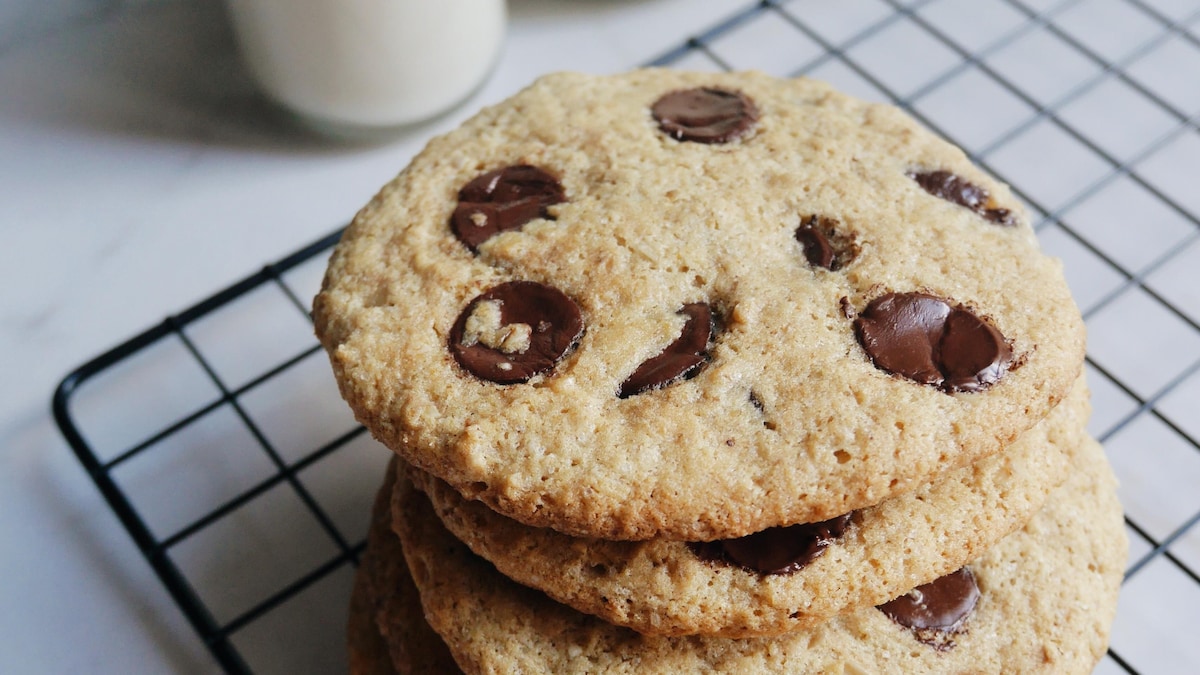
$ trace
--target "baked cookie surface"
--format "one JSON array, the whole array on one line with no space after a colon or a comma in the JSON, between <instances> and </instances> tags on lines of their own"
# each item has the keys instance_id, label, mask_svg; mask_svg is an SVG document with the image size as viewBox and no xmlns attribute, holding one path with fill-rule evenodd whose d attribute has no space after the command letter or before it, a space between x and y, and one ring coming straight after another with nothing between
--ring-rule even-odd
<instances>
[{"instance_id":1,"label":"baked cookie surface","mask_svg":"<svg viewBox=\"0 0 1200 675\"><path fill-rule=\"evenodd\" d=\"M846 609L882 603L907 590L951 572L974 559L1007 534L1023 525L1062 481L1087 438L1085 427L1089 410L1087 389L1081 377L1067 398L1040 423L1000 453L950 473L933 483L856 512L842 526L776 528L739 540L699 545L667 540L636 542L574 538L547 528L533 528L501 516L478 501L468 501L443 482L418 469L399 467L428 498L446 529L504 574L580 611L646 634L747 636L776 634L815 624Z\"/></svg>"},{"instance_id":2,"label":"baked cookie surface","mask_svg":"<svg viewBox=\"0 0 1200 675\"><path fill-rule=\"evenodd\" d=\"M446 646L425 620L417 591L408 572L399 541L391 529L390 503L395 481L395 467L390 466L373 506L367 544L354 579L347 630L349 672L353 675L404 675L424 673L459 673Z\"/></svg>"},{"instance_id":3,"label":"baked cookie surface","mask_svg":"<svg viewBox=\"0 0 1200 675\"><path fill-rule=\"evenodd\" d=\"M611 625L558 604L538 592L510 581L447 533L422 494L400 480L403 517L395 523L430 625L442 636L465 672L642 673L718 672L781 673L1088 673L1103 655L1116 605L1127 545L1115 480L1099 445L1089 440L1076 460L1070 479L1051 496L1045 507L1026 524L966 568L878 607L858 610L810 628L774 637L734 639L711 637L651 637Z\"/></svg>"},{"instance_id":4,"label":"baked cookie surface","mask_svg":"<svg viewBox=\"0 0 1200 675\"><path fill-rule=\"evenodd\" d=\"M1066 394L1083 361L1083 326L1056 261L1042 254L1015 198L953 148L892 107L859 102L811 80L779 80L758 73L717 74L646 70L611 77L551 75L434 141L360 212L336 249L313 313L343 395L372 434L411 463L515 520L580 536L619 539L709 540L736 537L777 525L821 521L880 501L1000 449L1042 418Z\"/></svg>"},{"instance_id":5,"label":"baked cookie surface","mask_svg":"<svg viewBox=\"0 0 1200 675\"><path fill-rule=\"evenodd\" d=\"M348 671L351 675L396 675L389 652L389 647L380 632L375 620L374 602L370 596L370 592L363 574L356 573L351 599L350 610L347 627Z\"/></svg>"}]
</instances>

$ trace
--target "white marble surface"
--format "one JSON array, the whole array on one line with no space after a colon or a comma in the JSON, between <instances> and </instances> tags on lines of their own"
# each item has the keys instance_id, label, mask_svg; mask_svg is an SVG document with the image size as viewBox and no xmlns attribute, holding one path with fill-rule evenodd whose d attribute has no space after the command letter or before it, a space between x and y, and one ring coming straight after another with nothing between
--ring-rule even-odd
<instances>
[{"instance_id":1,"label":"white marble surface","mask_svg":"<svg viewBox=\"0 0 1200 675\"><path fill-rule=\"evenodd\" d=\"M48 410L57 380L86 360L341 225L432 135L549 70L618 71L644 62L754 2L750 0L510 0L510 34L497 69L485 86L460 109L381 144L350 144L324 140L300 130L257 96L237 56L218 0L0 0L0 304L0 549L0 673L209 673L216 667L56 431ZM1067 278L1088 321L1094 414L1089 429L1102 440L1122 482L1121 497L1131 520L1175 557L1155 556L1127 583L1113 634L1114 651L1142 673L1200 672L1200 645L1192 635L1200 614L1200 586L1183 569L1200 570L1200 527L1189 525L1200 511L1200 416L1200 200L1194 178L1200 174L1200 0L787 0L678 63L693 68L760 68L779 75L807 72L869 99L905 98L921 119L972 153L1031 203L1045 250L1064 259ZM163 498L150 526L179 527L192 503L244 489L218 456L205 459L223 469L204 475L192 465L127 464L123 476ZM250 326L260 343L289 321L288 340L312 340L294 313L275 318L249 306L195 330L219 349L220 369L262 364L228 335ZM118 407L142 420L109 419L105 433L135 441L173 417L159 415L181 396L191 404L213 393L203 374L155 400L120 399ZM327 382L299 394L324 396L294 425L293 408L252 410L269 432L291 437L347 423L345 408ZM200 572L225 587L223 575L254 576L232 558L204 562ZM1144 562L1153 545L1131 528L1131 566ZM194 480L196 494L174 494L154 473ZM379 458L373 453L354 478L370 484ZM358 521L366 505L350 503L337 517ZM1126 672L1113 658L1105 658L1098 672ZM319 380L315 358L299 375ZM201 441L226 432L199 425ZM305 272L306 288L315 284L318 266ZM313 470L311 489L321 489L321 472Z\"/></svg>"},{"instance_id":2,"label":"white marble surface","mask_svg":"<svg viewBox=\"0 0 1200 675\"><path fill-rule=\"evenodd\" d=\"M239 62L221 3L209 0L4 0L0 5L0 314L0 484L0 673L205 673L216 669L59 435L49 415L49 399L58 379L88 358L342 224L437 130L448 127L482 104L502 98L542 72L565 68L604 73L632 67L747 3L743 0L510 0L510 36L497 68L485 87L460 109L383 144L351 145L317 139L291 126L257 96Z\"/></svg>"}]
</instances>

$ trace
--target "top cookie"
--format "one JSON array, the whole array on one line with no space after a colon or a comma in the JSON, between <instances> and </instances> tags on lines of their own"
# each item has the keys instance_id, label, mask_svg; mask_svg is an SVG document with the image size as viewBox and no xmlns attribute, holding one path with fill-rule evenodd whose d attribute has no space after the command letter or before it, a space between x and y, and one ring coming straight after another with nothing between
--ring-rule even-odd
<instances>
[{"instance_id":1,"label":"top cookie","mask_svg":"<svg viewBox=\"0 0 1200 675\"><path fill-rule=\"evenodd\" d=\"M960 153L892 107L858 102L814 81L777 79L758 73L716 74L647 70L609 77L551 75L432 143L356 217L333 256L314 313L318 335L328 351L343 395L371 433L412 463L516 520L577 535L613 539L671 538L698 540L736 537L777 525L822 520L869 505L926 481L933 474L995 452L1042 418L1069 388L1083 361L1083 327L1057 263L1041 253L1015 198Z\"/></svg>"}]
</instances>

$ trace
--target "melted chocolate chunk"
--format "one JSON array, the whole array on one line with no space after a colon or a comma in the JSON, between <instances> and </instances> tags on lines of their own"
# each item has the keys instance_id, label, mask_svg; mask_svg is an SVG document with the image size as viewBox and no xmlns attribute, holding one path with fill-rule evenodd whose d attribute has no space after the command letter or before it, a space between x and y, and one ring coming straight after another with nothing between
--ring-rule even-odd
<instances>
[{"instance_id":1,"label":"melted chocolate chunk","mask_svg":"<svg viewBox=\"0 0 1200 675\"><path fill-rule=\"evenodd\" d=\"M1015 225L1016 221L1010 210L1001 208L988 208L989 192L948 171L938 170L937 171L914 173L909 174L922 188L932 195L970 209L989 221L1000 225L1009 226Z\"/></svg>"},{"instance_id":2,"label":"melted chocolate chunk","mask_svg":"<svg viewBox=\"0 0 1200 675\"><path fill-rule=\"evenodd\" d=\"M786 574L798 571L823 554L826 548L844 534L850 523L852 513L847 513L827 521L772 528L737 539L692 543L688 545L698 557L711 561L738 565L746 569L764 574Z\"/></svg>"},{"instance_id":3,"label":"melted chocolate chunk","mask_svg":"<svg viewBox=\"0 0 1200 675\"><path fill-rule=\"evenodd\" d=\"M710 307L704 303L691 303L683 306L679 313L688 317L679 337L665 348L661 353L643 362L621 385L619 393L620 398L626 398L653 389L660 388L675 381L695 376L707 360L706 351L713 332L713 319Z\"/></svg>"},{"instance_id":4,"label":"melted chocolate chunk","mask_svg":"<svg viewBox=\"0 0 1200 675\"><path fill-rule=\"evenodd\" d=\"M456 237L475 252L482 243L491 237L505 231L519 228L530 221L539 218L551 218L547 210L549 206L565 201L564 189L556 177L539 168L527 165L506 167L485 173L472 180L461 189L458 196L459 203L452 215L450 226Z\"/></svg>"},{"instance_id":5,"label":"melted chocolate chunk","mask_svg":"<svg viewBox=\"0 0 1200 675\"><path fill-rule=\"evenodd\" d=\"M1005 374L1011 361L1011 351L1000 332L967 309L953 307L944 299L921 293L889 294L872 301L854 322L858 340L877 368L925 384L929 384L948 392L982 390L998 382Z\"/></svg>"},{"instance_id":6,"label":"melted chocolate chunk","mask_svg":"<svg viewBox=\"0 0 1200 675\"><path fill-rule=\"evenodd\" d=\"M675 91L662 96L651 108L652 115L657 120L662 131L677 140L714 144L725 143L744 135L752 128L758 118L757 108L749 98L739 92L710 88L697 88Z\"/></svg>"},{"instance_id":7,"label":"melted chocolate chunk","mask_svg":"<svg viewBox=\"0 0 1200 675\"><path fill-rule=\"evenodd\" d=\"M988 198L988 193L983 189L950 172L941 170L935 171L909 174L923 189L935 196L975 211L982 209Z\"/></svg>"},{"instance_id":8,"label":"melted chocolate chunk","mask_svg":"<svg viewBox=\"0 0 1200 675\"><path fill-rule=\"evenodd\" d=\"M964 568L919 587L877 608L899 625L912 629L918 640L940 649L945 649L954 645L946 641L946 634L960 631L965 621L973 611L981 595L971 570Z\"/></svg>"},{"instance_id":9,"label":"melted chocolate chunk","mask_svg":"<svg viewBox=\"0 0 1200 675\"><path fill-rule=\"evenodd\" d=\"M817 226L816 219L812 218L802 223L795 232L795 237L803 246L806 259L812 266L832 270L834 261L834 252L828 237L822 229Z\"/></svg>"},{"instance_id":10,"label":"melted chocolate chunk","mask_svg":"<svg viewBox=\"0 0 1200 675\"><path fill-rule=\"evenodd\" d=\"M985 219L996 224L1004 226L1012 226L1016 225L1016 220L1009 209L999 208L990 208L984 210L980 213Z\"/></svg>"},{"instance_id":11,"label":"melted chocolate chunk","mask_svg":"<svg viewBox=\"0 0 1200 675\"><path fill-rule=\"evenodd\" d=\"M455 359L465 370L482 379L502 384L522 383L537 375L551 370L576 343L583 332L583 323L579 307L561 291L539 283L527 281L515 281L501 284L476 297L459 316L450 332L450 349Z\"/></svg>"},{"instance_id":12,"label":"melted chocolate chunk","mask_svg":"<svg viewBox=\"0 0 1200 675\"><path fill-rule=\"evenodd\" d=\"M805 256L810 265L833 271L840 269L852 260L858 252L853 237L837 232L837 221L830 218L812 216L803 220L796 230L794 236L804 249Z\"/></svg>"}]
</instances>

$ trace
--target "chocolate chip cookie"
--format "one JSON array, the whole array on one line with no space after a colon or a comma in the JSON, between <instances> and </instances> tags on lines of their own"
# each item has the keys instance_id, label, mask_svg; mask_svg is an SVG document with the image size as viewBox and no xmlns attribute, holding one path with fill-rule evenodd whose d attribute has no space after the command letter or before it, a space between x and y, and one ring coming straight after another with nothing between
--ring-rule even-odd
<instances>
[{"instance_id":1,"label":"chocolate chip cookie","mask_svg":"<svg viewBox=\"0 0 1200 675\"><path fill-rule=\"evenodd\" d=\"M776 526L823 521L879 502L999 450L1039 421L1064 396L1082 367L1083 325L1056 261L1042 254L1017 199L955 149L893 107L859 102L817 82L751 73L720 74L645 70L610 76L550 75L430 144L358 214L337 248L314 306L315 325L345 399L374 435L409 462L517 521L590 538L706 541L739 537Z\"/></svg>"},{"instance_id":2,"label":"chocolate chip cookie","mask_svg":"<svg viewBox=\"0 0 1200 675\"><path fill-rule=\"evenodd\" d=\"M751 636L776 634L810 626L850 608L874 605L961 567L1028 520L1040 508L1047 495L1064 480L1072 460L1087 439L1088 393L1081 377L1067 399L1045 419L1002 452L903 495L823 523L773 528L739 539L698 543L659 540L636 542L574 538L547 528L530 528L498 514L479 502L463 500L449 485L415 468L405 472L427 496L448 531L504 574L578 610L646 634Z\"/></svg>"},{"instance_id":3,"label":"chocolate chip cookie","mask_svg":"<svg viewBox=\"0 0 1200 675\"><path fill-rule=\"evenodd\" d=\"M444 643L424 619L419 598L404 560L399 541L391 530L389 507L397 470L391 465L373 505L367 545L355 576L347 629L349 668L351 675L384 675L416 673L455 673L459 671Z\"/></svg>"},{"instance_id":4,"label":"chocolate chip cookie","mask_svg":"<svg viewBox=\"0 0 1200 675\"><path fill-rule=\"evenodd\" d=\"M396 675L388 650L388 645L383 638L375 620L374 602L369 596L370 591L365 580L365 574L356 574L351 600L347 630L348 656L348 668L350 675Z\"/></svg>"},{"instance_id":5,"label":"chocolate chip cookie","mask_svg":"<svg viewBox=\"0 0 1200 675\"><path fill-rule=\"evenodd\" d=\"M1128 545L1113 476L1099 445L1088 439L1075 462L1071 476L1031 521L969 565L880 605L841 615L811 628L764 638L648 637L557 604L535 590L513 583L443 529L423 494L398 481L401 518L395 523L429 622L443 638L465 672L641 673L717 672L730 673L1007 673L1089 673L1105 651Z\"/></svg>"}]
</instances>

